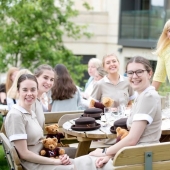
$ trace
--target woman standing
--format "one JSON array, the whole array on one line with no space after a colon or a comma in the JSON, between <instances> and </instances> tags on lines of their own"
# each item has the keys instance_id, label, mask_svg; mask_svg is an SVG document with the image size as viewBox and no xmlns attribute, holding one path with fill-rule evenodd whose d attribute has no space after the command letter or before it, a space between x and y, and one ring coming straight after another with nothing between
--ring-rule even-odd
<instances>
[{"instance_id":1,"label":"woman standing","mask_svg":"<svg viewBox=\"0 0 170 170\"><path fill-rule=\"evenodd\" d=\"M57 78L55 81L54 86L52 89L52 97L51 110L52 112L63 111L74 111L79 110L79 107L81 102L81 98L80 93L78 89L74 83L71 77L68 72L67 68L62 64L58 64L55 66L55 70L57 77Z\"/></svg>"},{"instance_id":2,"label":"woman standing","mask_svg":"<svg viewBox=\"0 0 170 170\"><path fill-rule=\"evenodd\" d=\"M38 84L37 80L33 75L29 74L24 74L19 77L17 84L18 102L15 106L14 104L13 108L8 112L5 122L5 127L6 133L9 139L15 147L18 153L21 160L21 163L25 170L34 170L32 169L41 170L50 170L65 169L65 168L69 170L73 169L73 165L71 165L70 158L66 155L60 156L59 159L50 159L39 155L39 153L42 148L43 131L42 127L39 124L36 118L35 112L33 111L32 110L32 106L35 102L38 96Z\"/></svg>"},{"instance_id":3,"label":"woman standing","mask_svg":"<svg viewBox=\"0 0 170 170\"><path fill-rule=\"evenodd\" d=\"M103 67L104 69L107 73L107 75L102 79L97 82L91 95L91 97L97 100L98 101L102 101L102 98L105 97L109 97L114 100L114 104L113 107L117 107L120 105L118 104L123 104L127 106L130 101L133 100L134 100L135 96L132 88L130 86L127 77L125 77L119 74L119 70L120 64L118 59L116 55L115 54L111 54L103 57Z\"/></svg>"},{"instance_id":4,"label":"woman standing","mask_svg":"<svg viewBox=\"0 0 170 170\"><path fill-rule=\"evenodd\" d=\"M138 97L135 100L134 104L133 104L131 113L127 121L127 125L130 131L128 135L120 141L106 149L104 153L102 149L97 149L88 155L76 158L74 162L77 170L83 170L90 169L97 170L99 167L102 170L113 170L113 161L112 159L117 152L122 148L128 146L140 145L147 144L158 143L161 135L161 102L160 97L153 86L150 85L150 80L152 76L152 69L148 60L142 57L135 57L131 58L126 67L126 71L131 87L138 93ZM81 167L79 166L81 163Z\"/></svg>"},{"instance_id":5,"label":"woman standing","mask_svg":"<svg viewBox=\"0 0 170 170\"><path fill-rule=\"evenodd\" d=\"M161 84L161 83L165 82L166 78L167 75L170 82L170 20L169 20L165 23L162 33L159 38L158 41L155 53L158 56L157 61L156 71L155 71L152 84L155 88L157 90L158 90Z\"/></svg>"}]
</instances>

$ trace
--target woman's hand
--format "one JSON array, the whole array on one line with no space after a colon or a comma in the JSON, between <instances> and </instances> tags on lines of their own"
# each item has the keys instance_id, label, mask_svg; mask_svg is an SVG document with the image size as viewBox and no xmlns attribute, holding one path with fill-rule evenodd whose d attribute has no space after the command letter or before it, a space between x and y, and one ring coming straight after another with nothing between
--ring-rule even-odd
<instances>
[{"instance_id":1,"label":"woman's hand","mask_svg":"<svg viewBox=\"0 0 170 170\"><path fill-rule=\"evenodd\" d=\"M71 162L69 156L66 154L62 155L60 155L59 158L62 164L63 165L67 165L71 164Z\"/></svg>"},{"instance_id":2,"label":"woman's hand","mask_svg":"<svg viewBox=\"0 0 170 170\"><path fill-rule=\"evenodd\" d=\"M102 168L104 165L105 164L108 162L111 157L110 156L107 156L103 157L97 158L95 163L97 168Z\"/></svg>"},{"instance_id":3,"label":"woman's hand","mask_svg":"<svg viewBox=\"0 0 170 170\"><path fill-rule=\"evenodd\" d=\"M94 156L98 157L105 156L105 153L102 153L103 149L97 149L89 153L90 156Z\"/></svg>"}]
</instances>

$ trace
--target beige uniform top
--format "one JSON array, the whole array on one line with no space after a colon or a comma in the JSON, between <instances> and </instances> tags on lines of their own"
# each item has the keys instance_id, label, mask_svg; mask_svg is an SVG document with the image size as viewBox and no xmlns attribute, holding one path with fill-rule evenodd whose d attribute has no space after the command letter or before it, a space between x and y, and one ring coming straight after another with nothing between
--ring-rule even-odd
<instances>
[{"instance_id":1,"label":"beige uniform top","mask_svg":"<svg viewBox=\"0 0 170 170\"><path fill-rule=\"evenodd\" d=\"M159 139L161 134L161 107L160 98L158 94L155 90L154 87L150 86L141 93L137 98L134 103L130 117L128 119L127 124L129 128L131 126L133 121L147 120L148 124L137 145L142 144L159 143ZM98 170L98 168L96 168L95 162L98 157L91 156L87 155L84 156L75 158L74 163L76 167L76 170L85 170L89 169ZM100 170L113 170L113 162L111 158Z\"/></svg>"},{"instance_id":2,"label":"beige uniform top","mask_svg":"<svg viewBox=\"0 0 170 170\"><path fill-rule=\"evenodd\" d=\"M12 109L9 111L5 120L5 127L6 133L9 139L12 143L16 140L20 140L24 139L27 141L27 145L28 149L29 150L39 155L39 153L42 148L42 144L41 140L43 139L43 130L38 121L35 114L32 110L31 114L26 111L25 109L18 105L14 105ZM23 160L21 160L21 163L25 170L59 170L57 169L65 170L71 170L73 169L73 165L66 166L62 165L48 165L38 164L30 162Z\"/></svg>"},{"instance_id":3,"label":"beige uniform top","mask_svg":"<svg viewBox=\"0 0 170 170\"><path fill-rule=\"evenodd\" d=\"M120 78L118 84L115 85L112 83L110 81L106 76L102 79L97 82L91 95L91 97L99 101L101 101L103 97L109 97L113 99L114 101L114 102L113 106L116 107L120 104L124 104L127 105L130 100L134 100L135 98L135 94L133 90L129 84L128 79L128 78L121 75L120 74Z\"/></svg>"},{"instance_id":4,"label":"beige uniform top","mask_svg":"<svg viewBox=\"0 0 170 170\"><path fill-rule=\"evenodd\" d=\"M42 128L44 127L45 120L45 116L44 115L42 103L41 103L37 98L35 102L32 106L32 110L35 112L36 116L37 119L39 123Z\"/></svg>"},{"instance_id":5,"label":"beige uniform top","mask_svg":"<svg viewBox=\"0 0 170 170\"><path fill-rule=\"evenodd\" d=\"M134 121L146 120L148 124L147 125L143 133L138 142L138 144L155 143L159 143L159 141L161 134L161 125L162 121L161 110L161 101L160 97L153 86L150 86L142 92L136 99L133 104L131 114L127 121L127 125L129 129Z\"/></svg>"}]
</instances>

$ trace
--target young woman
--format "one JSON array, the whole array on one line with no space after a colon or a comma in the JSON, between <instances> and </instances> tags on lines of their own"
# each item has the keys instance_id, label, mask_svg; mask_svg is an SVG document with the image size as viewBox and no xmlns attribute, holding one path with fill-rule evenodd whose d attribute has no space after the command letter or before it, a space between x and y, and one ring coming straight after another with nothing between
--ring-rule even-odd
<instances>
[{"instance_id":1,"label":"young woman","mask_svg":"<svg viewBox=\"0 0 170 170\"><path fill-rule=\"evenodd\" d=\"M157 61L156 71L155 71L152 84L156 89L157 90L158 90L161 83L165 82L166 78L167 75L170 82L170 20L169 20L165 23L162 33L159 38L158 41L155 53L158 56Z\"/></svg>"},{"instance_id":2,"label":"young woman","mask_svg":"<svg viewBox=\"0 0 170 170\"><path fill-rule=\"evenodd\" d=\"M11 87L7 93L7 100L8 110L10 110L15 103L16 105L17 99L17 82L19 77L23 74L33 74L27 69L22 69L20 70L19 70Z\"/></svg>"},{"instance_id":3,"label":"young woman","mask_svg":"<svg viewBox=\"0 0 170 170\"><path fill-rule=\"evenodd\" d=\"M130 86L127 77L125 77L119 74L119 70L120 64L118 59L116 55L115 54L111 54L103 57L103 67L104 69L107 73L107 75L102 79L97 82L92 92L91 97L97 100L98 101L102 101L102 98L105 97L109 97L114 100L114 104L113 107L117 107L120 105L118 104L123 104L127 106L130 101L133 100L134 100L135 96L132 88Z\"/></svg>"},{"instance_id":4,"label":"young woman","mask_svg":"<svg viewBox=\"0 0 170 170\"><path fill-rule=\"evenodd\" d=\"M44 122L45 120L43 112L46 111L48 111L49 98L46 94L50 91L54 84L55 74L54 70L51 66L44 64L45 65L40 65L34 72L35 77L37 78L38 84L38 94L36 102L32 105L33 112L34 111L35 111L37 118L38 122L39 122L41 127L45 126L44 125ZM45 94L47 99L47 105L43 105L45 104L42 102L42 97L44 97L44 92Z\"/></svg>"},{"instance_id":5,"label":"young woman","mask_svg":"<svg viewBox=\"0 0 170 170\"><path fill-rule=\"evenodd\" d=\"M57 77L57 78L55 81L54 86L52 89L52 97L51 110L52 112L61 111L74 111L79 110L79 107L81 103L81 96L79 91L68 72L67 68L62 64L58 64L55 66L55 70Z\"/></svg>"},{"instance_id":6,"label":"young woman","mask_svg":"<svg viewBox=\"0 0 170 170\"><path fill-rule=\"evenodd\" d=\"M94 85L96 81L94 79L96 70L99 66L100 68L102 64L100 59L96 58L91 58L88 63L88 74L90 75L90 79L89 77L88 81L85 86L85 90L83 94L82 92L82 95L84 99L88 99L90 97L93 90Z\"/></svg>"},{"instance_id":7,"label":"young woman","mask_svg":"<svg viewBox=\"0 0 170 170\"><path fill-rule=\"evenodd\" d=\"M36 118L35 112L32 111L32 106L35 102L38 96L38 83L36 77L30 74L24 74L19 77L17 84L18 102L18 103L12 107L12 108L8 113L5 122L5 127L6 133L10 141L12 142L16 149L20 157L22 166L27 170L34 170L32 169L41 170L52 170L65 169L65 167L68 169L73 169L73 165L72 165L68 156L66 155L60 156L59 159L50 159L39 155L39 151L40 151L42 147L43 131L42 127L39 124ZM61 166L63 165L68 165L66 166Z\"/></svg>"},{"instance_id":8,"label":"young woman","mask_svg":"<svg viewBox=\"0 0 170 170\"><path fill-rule=\"evenodd\" d=\"M128 135L120 141L114 145L110 146L109 148L105 149L104 153L102 149L97 149L88 155L76 158L74 162L77 170L83 170L90 169L97 170L99 167L103 170L113 170L113 163L112 159L117 152L122 148L128 146L140 145L147 144L158 143L161 135L161 102L160 97L153 86L150 85L150 80L152 76L152 69L150 65L149 61L142 57L134 57L127 63L126 70L130 85L138 93L138 97L136 98L134 103L132 107L131 113L127 121L127 125L130 131ZM81 167L79 166L81 163Z\"/></svg>"}]
</instances>

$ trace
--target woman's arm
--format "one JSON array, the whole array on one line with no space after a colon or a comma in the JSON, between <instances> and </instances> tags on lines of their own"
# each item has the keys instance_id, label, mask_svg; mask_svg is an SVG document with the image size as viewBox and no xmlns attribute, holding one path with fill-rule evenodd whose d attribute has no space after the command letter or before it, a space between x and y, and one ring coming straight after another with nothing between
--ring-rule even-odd
<instances>
[{"instance_id":1,"label":"woman's arm","mask_svg":"<svg viewBox=\"0 0 170 170\"><path fill-rule=\"evenodd\" d=\"M90 153L89 155L94 156L99 156L97 157L104 156L113 156L122 148L126 146L132 146L136 145L143 133L146 127L147 123L147 121L143 120L139 121L134 121L132 124L132 126L130 130L128 135L120 141L114 145L109 147L109 149L108 147L105 153L102 153L102 149L98 149Z\"/></svg>"},{"instance_id":2,"label":"woman's arm","mask_svg":"<svg viewBox=\"0 0 170 170\"><path fill-rule=\"evenodd\" d=\"M70 160L68 156L66 154L64 157L60 157L60 159L49 159L49 158L38 155L32 152L27 149L27 141L25 140L17 140L13 142L15 143L14 144L19 154L20 158L33 163L46 164L48 164L61 165L61 164L66 165L70 164Z\"/></svg>"},{"instance_id":3,"label":"woman's arm","mask_svg":"<svg viewBox=\"0 0 170 170\"><path fill-rule=\"evenodd\" d=\"M48 104L48 111L51 112L52 106L52 104Z\"/></svg>"},{"instance_id":4,"label":"woman's arm","mask_svg":"<svg viewBox=\"0 0 170 170\"><path fill-rule=\"evenodd\" d=\"M153 85L158 92L158 90L161 84L161 82L155 81L153 81L152 83L152 87Z\"/></svg>"},{"instance_id":5,"label":"woman's arm","mask_svg":"<svg viewBox=\"0 0 170 170\"><path fill-rule=\"evenodd\" d=\"M137 144L145 129L147 125L147 121L143 120L141 121L134 121L132 124L132 126L130 130L128 135L119 142L116 144L112 146L107 149L106 154L107 155L109 156L114 155L122 148L126 146L133 146Z\"/></svg>"}]
</instances>

